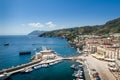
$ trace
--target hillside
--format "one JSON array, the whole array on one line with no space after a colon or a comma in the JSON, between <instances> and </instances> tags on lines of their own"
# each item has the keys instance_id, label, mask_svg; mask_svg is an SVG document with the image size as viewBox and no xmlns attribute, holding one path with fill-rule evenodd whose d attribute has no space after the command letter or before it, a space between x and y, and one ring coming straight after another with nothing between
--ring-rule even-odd
<instances>
[{"instance_id":1,"label":"hillside","mask_svg":"<svg viewBox=\"0 0 120 80\"><path fill-rule=\"evenodd\" d=\"M120 33L120 18L116 18L118 19L111 20L102 25L90 26L79 27L64 29L56 30L47 32L40 35L38 36L42 36L55 37L68 37L66 38L71 37L73 37L73 39L76 35L81 34L101 34L116 33Z\"/></svg>"},{"instance_id":2,"label":"hillside","mask_svg":"<svg viewBox=\"0 0 120 80\"><path fill-rule=\"evenodd\" d=\"M40 35L44 33L46 31L42 31L37 30L33 31L27 35Z\"/></svg>"}]
</instances>

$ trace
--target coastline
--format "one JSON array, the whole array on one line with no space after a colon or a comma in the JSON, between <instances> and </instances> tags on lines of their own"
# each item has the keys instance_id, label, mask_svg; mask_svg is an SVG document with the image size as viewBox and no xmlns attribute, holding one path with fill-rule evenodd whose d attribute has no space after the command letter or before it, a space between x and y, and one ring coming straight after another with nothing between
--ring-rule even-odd
<instances>
[{"instance_id":1,"label":"coastline","mask_svg":"<svg viewBox=\"0 0 120 80\"><path fill-rule=\"evenodd\" d=\"M91 69L93 68L97 70L100 74L101 79L103 80L108 79L108 78L110 74L110 77L113 77L109 71L107 70L106 63L104 61L100 61L94 58L90 55L87 56L85 53L79 53L81 54L77 53L80 55L74 55L81 58L81 57L85 60L84 63L86 63L82 65L86 66L84 68L85 74L87 77L86 78L87 80L90 79L91 77L91 80L92 80L95 78L92 79L92 77L91 72L92 74ZM99 69L104 67L101 66L102 65L105 65L105 69ZM109 73L109 75L107 73L107 75L104 73L103 72L105 71ZM99 68L98 64L99 65L98 63L102 64L100 65L100 68ZM114 80L116 79L112 78L110 79ZM81 63L81 61L79 61L77 62ZM95 60L95 64L94 62ZM71 49L71 48L70 47L70 49ZM96 65L96 63L97 63L97 64ZM104 63L105 63L106 64L104 64ZM94 65L96 66L93 66ZM87 78L88 76L88 79Z\"/></svg>"},{"instance_id":2,"label":"coastline","mask_svg":"<svg viewBox=\"0 0 120 80\"><path fill-rule=\"evenodd\" d=\"M64 49L64 46L68 46L69 45L66 40L63 40L59 38L59 39L54 38L52 39L47 38L49 39L46 38L46 39L43 38L43 42L44 40L49 41L47 42L49 43L45 44L47 47L51 47L49 46L53 47L53 50L55 48L55 52L56 51L60 52L58 51L62 49L64 51L60 51L61 53L59 54L64 55L66 55L66 54L63 53L67 53L68 56L68 53L70 56L71 53L75 53L75 49L71 48L66 49L65 47ZM30 40L34 39L34 42L37 41L41 40L42 38L37 38L37 37L30 39L28 38L30 37L25 36L27 37L21 36L20 37L19 36L17 37L15 37L17 36L13 37L9 36L11 37L7 37L10 38L11 42L12 45L8 46L7 48L3 46L0 46L6 49L12 50L10 49L8 48L12 48L14 46L20 45L19 46L18 48L24 46L25 45L26 46L31 45L30 48L30 50L33 50L33 47L38 47L42 45L38 44L40 45L32 45L33 42ZM27 59L32 55L24 56L20 57L17 55L15 55L19 57L15 57L18 58L22 59L24 61L23 58L24 60L24 57ZM51 41L55 43L55 44L59 44L57 45L52 45L54 46L49 45L50 43L49 42L51 42ZM14 43L14 41L12 43L12 40L16 39L15 40L18 39L18 38L19 37L19 38L19 40L16 40L18 41ZM21 65L22 64L22 62L21 60L21 64L20 63L16 63L16 65L14 66ZM70 74L70 78L67 79L71 80L72 79L71 76L72 73L68 73ZM18 51L14 51L14 54L13 55L18 53ZM62 65L64 69L64 67L66 65ZM58 45L61 45L62 42L62 47ZM27 41L27 45L23 43L26 43ZM56 48L54 47L58 46L56 50ZM14 58L10 58L10 60L12 59ZM22 41L23 40L24 40L26 41ZM10 52L13 53L12 51ZM9 68L12 66L8 67ZM22 44L20 43L22 42ZM7 50L6 52L8 52ZM33 52L32 54L34 54ZM10 55L9 53L8 55ZM23 63L24 64L26 62ZM12 65L14 65L13 63ZM34 73L33 71L32 73ZM17 75L19 75L18 73ZM38 78L36 79L38 80ZM62 80L64 80L63 78ZM24 38L26 39L23 39ZM9 42L9 39L8 40ZM56 41L53 41L54 40ZM18 43L19 42L19 45ZM15 44L16 43L18 44ZM70 65L69 66L70 68ZM59 69L59 66L58 67ZM31 76L31 73L30 74Z\"/></svg>"}]
</instances>

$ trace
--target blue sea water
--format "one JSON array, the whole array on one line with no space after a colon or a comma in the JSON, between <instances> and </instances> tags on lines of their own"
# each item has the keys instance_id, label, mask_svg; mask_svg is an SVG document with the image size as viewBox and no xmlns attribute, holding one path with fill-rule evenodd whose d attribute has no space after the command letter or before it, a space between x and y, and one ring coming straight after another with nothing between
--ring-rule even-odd
<instances>
[{"instance_id":1,"label":"blue sea water","mask_svg":"<svg viewBox=\"0 0 120 80\"><path fill-rule=\"evenodd\" d=\"M41 49L41 46L45 46L54 50L59 54L64 57L68 56L72 56L72 55L76 54L76 49L70 47L70 46L65 39L57 38L46 38L34 36L25 36L21 35L23 36L0 36L0 70L14 66L15 66L26 63L31 61L30 59L35 53L34 49L36 48L40 49L38 51L42 50ZM60 63L49 67L47 68L42 68L35 70L34 69L31 73L25 74L15 74L10 77L11 79L12 80L73 80L73 79L72 75L73 71L70 67L74 62L66 61L64 61ZM21 51L30 51L33 52L29 55L26 55L20 56L19 53ZM9 43L9 46L4 46L4 43Z\"/></svg>"}]
</instances>

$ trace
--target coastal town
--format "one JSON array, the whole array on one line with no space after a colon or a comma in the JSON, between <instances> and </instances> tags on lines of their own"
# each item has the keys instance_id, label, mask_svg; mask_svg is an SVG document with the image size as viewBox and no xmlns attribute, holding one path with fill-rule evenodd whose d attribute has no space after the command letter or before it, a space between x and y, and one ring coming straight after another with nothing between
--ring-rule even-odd
<instances>
[{"instance_id":1,"label":"coastal town","mask_svg":"<svg viewBox=\"0 0 120 80\"><path fill-rule=\"evenodd\" d=\"M120 80L120 33L114 33L116 34L98 35L79 35L75 38L73 42L69 42L73 44L74 44L75 47L82 50L82 52L83 52L86 65L88 68L89 74L92 80L94 80L93 74L94 72L98 72L99 74L99 78L100 76L101 80Z\"/></svg>"},{"instance_id":2,"label":"coastal town","mask_svg":"<svg viewBox=\"0 0 120 80\"><path fill-rule=\"evenodd\" d=\"M48 66L56 64L61 62L64 60L71 60L79 63L82 64L82 69L83 67L85 78L87 80L120 80L120 44L120 34L118 33L114 34L106 35L79 35L75 38L73 42L69 41L68 41L71 45L75 47L77 52L80 55L75 55L71 57L66 57L58 56L60 55L53 50L52 49L48 49L44 46L42 46L42 51L34 53L36 54L32 56L31 60L32 60L31 62L7 69L0 71L0 74L1 80L5 80L3 79L6 78L15 73L22 72L26 73L30 72L34 69L36 69L44 67L48 67ZM81 65L76 66L76 67L74 67L72 64L72 68L78 68L78 71L73 74L76 78L75 80L84 80L82 75L83 71L81 71L81 67L79 68Z\"/></svg>"},{"instance_id":3,"label":"coastal town","mask_svg":"<svg viewBox=\"0 0 120 80\"><path fill-rule=\"evenodd\" d=\"M120 0L0 0L0 80L120 80L120 9L119 11L120 5Z\"/></svg>"}]
</instances>

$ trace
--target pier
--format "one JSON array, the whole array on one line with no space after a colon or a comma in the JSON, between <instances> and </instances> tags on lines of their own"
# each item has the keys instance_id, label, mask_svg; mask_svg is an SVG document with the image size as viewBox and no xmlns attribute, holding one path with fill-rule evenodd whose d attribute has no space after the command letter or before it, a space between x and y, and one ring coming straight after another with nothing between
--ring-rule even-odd
<instances>
[{"instance_id":1,"label":"pier","mask_svg":"<svg viewBox=\"0 0 120 80\"><path fill-rule=\"evenodd\" d=\"M82 63L82 59L79 57L65 57L67 58L59 57L55 58L57 59L49 60L43 60L43 61L39 59L40 60L36 60L25 64L19 65L15 67L10 68L1 70L0 73L0 75L4 75L5 74L7 76L9 76L13 74L18 73L22 71L26 68L32 68L38 65L47 64L52 63L57 61L68 60L81 60ZM1 79L0 78L0 80L1 80Z\"/></svg>"}]
</instances>

